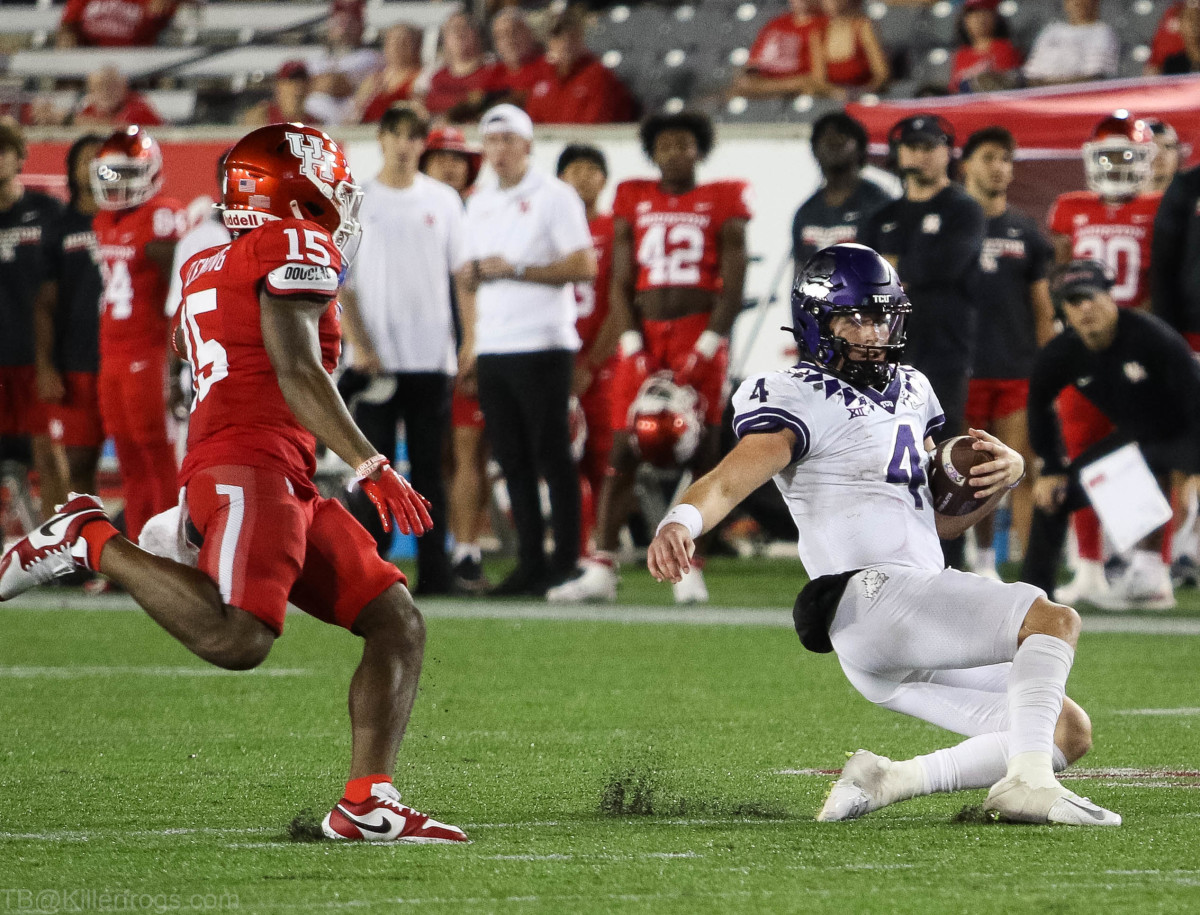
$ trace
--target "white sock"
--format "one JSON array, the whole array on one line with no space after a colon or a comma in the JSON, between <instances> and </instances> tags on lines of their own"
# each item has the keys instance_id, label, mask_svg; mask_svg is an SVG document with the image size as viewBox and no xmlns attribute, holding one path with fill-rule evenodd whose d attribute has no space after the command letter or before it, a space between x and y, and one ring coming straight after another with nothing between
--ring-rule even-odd
<instances>
[{"instance_id":1,"label":"white sock","mask_svg":"<svg viewBox=\"0 0 1200 915\"><path fill-rule=\"evenodd\" d=\"M982 569L995 570L996 566L995 551L992 547L978 549L974 565L976 569Z\"/></svg>"},{"instance_id":2,"label":"white sock","mask_svg":"<svg viewBox=\"0 0 1200 915\"><path fill-rule=\"evenodd\" d=\"M988 787L1003 778L1007 767L1009 739L1007 732L993 732L969 738L957 745L915 758L923 768L925 794Z\"/></svg>"},{"instance_id":3,"label":"white sock","mask_svg":"<svg viewBox=\"0 0 1200 915\"><path fill-rule=\"evenodd\" d=\"M456 543L454 547L452 558L452 565L456 565L464 559L470 559L477 563L481 562L481 547L476 543Z\"/></svg>"},{"instance_id":4,"label":"white sock","mask_svg":"<svg viewBox=\"0 0 1200 915\"><path fill-rule=\"evenodd\" d=\"M1035 634L1026 638L1015 654L1009 676L1008 693L1009 717L1009 772L1013 771L1013 763L1020 758L1021 768L1052 769L1053 737L1065 693L1065 684L1073 662L1074 651L1064 640L1044 634Z\"/></svg>"}]
</instances>

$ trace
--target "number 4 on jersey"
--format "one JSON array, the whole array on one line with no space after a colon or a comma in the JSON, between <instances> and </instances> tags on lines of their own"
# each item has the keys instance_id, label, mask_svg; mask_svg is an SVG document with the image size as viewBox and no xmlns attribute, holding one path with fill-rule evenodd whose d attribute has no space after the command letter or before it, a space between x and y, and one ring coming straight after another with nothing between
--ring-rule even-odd
<instances>
[{"instance_id":1,"label":"number 4 on jersey","mask_svg":"<svg viewBox=\"0 0 1200 915\"><path fill-rule=\"evenodd\" d=\"M924 453L918 442L914 429L909 424L901 423L896 426L891 457L888 464L886 480L890 483L906 485L914 499L915 507L919 510L924 507L920 492L921 487L926 484L926 475L924 469Z\"/></svg>"}]
</instances>

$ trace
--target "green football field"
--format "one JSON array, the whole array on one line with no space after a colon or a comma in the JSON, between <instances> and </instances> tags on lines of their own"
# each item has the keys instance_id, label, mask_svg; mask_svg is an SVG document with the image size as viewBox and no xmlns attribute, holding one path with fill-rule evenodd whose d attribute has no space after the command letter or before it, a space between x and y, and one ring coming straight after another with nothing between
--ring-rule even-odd
<instances>
[{"instance_id":1,"label":"green football field","mask_svg":"<svg viewBox=\"0 0 1200 915\"><path fill-rule=\"evenodd\" d=\"M1093 716L1096 747L1066 778L1073 789L1124 815L1125 825L1111 830L1002 825L955 817L983 803L984 790L910 801L847 824L817 824L812 818L846 752L862 746L897 757L953 743L954 735L870 706L847 685L833 657L805 653L790 628L790 606L802 579L794 562L729 560L710 563L711 607L676 612L667 588L628 568L619 608L558 608L519 602L429 601L426 669L395 779L409 804L470 832L470 846L370 846L311 841L312 826L340 796L349 752L346 688L360 648L356 638L296 614L264 666L253 673L223 673L193 658L124 598L89 599L60 590L36 592L0 609L0 791L0 912L141 911L340 912L615 912L1200 913L1200 600L1192 591L1174 614L1087 617L1068 690Z\"/></svg>"}]
</instances>

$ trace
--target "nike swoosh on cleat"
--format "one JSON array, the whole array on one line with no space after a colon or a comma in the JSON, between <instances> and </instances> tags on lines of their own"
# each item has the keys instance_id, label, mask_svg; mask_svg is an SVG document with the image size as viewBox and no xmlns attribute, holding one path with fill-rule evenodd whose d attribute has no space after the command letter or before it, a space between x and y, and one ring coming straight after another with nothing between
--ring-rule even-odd
<instances>
[{"instance_id":1,"label":"nike swoosh on cleat","mask_svg":"<svg viewBox=\"0 0 1200 915\"><path fill-rule=\"evenodd\" d=\"M39 549L60 539L60 535L57 526L69 523L70 517L56 517L46 522L28 536L28 541L35 549Z\"/></svg>"},{"instance_id":2,"label":"nike swoosh on cleat","mask_svg":"<svg viewBox=\"0 0 1200 915\"><path fill-rule=\"evenodd\" d=\"M1102 821L1106 818L1104 813L1096 810L1090 806L1086 805L1075 799L1071 798L1062 798L1068 803L1077 809L1087 814L1097 821Z\"/></svg>"},{"instance_id":3,"label":"nike swoosh on cleat","mask_svg":"<svg viewBox=\"0 0 1200 915\"><path fill-rule=\"evenodd\" d=\"M378 834L383 834L388 832L393 828L391 822L385 817L383 817L380 825L376 826L360 819L351 814L342 806L338 804L338 808L348 820L361 829Z\"/></svg>"}]
</instances>

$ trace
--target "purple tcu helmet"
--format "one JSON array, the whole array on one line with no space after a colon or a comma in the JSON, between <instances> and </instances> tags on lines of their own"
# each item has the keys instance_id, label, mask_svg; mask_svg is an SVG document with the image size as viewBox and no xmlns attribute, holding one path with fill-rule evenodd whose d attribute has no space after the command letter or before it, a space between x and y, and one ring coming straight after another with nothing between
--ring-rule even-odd
<instances>
[{"instance_id":1,"label":"purple tcu helmet","mask_svg":"<svg viewBox=\"0 0 1200 915\"><path fill-rule=\"evenodd\" d=\"M812 256L797 275L792 292L792 316L795 326L788 328L798 344L802 358L814 362L857 386L877 386L889 382L905 346L907 320L911 307L897 274L890 264L871 248L858 244L846 243L826 247ZM852 343L832 332L831 323L835 317L845 317L861 326L869 323L886 332L886 341L871 345ZM852 347L864 359L850 359Z\"/></svg>"}]
</instances>

